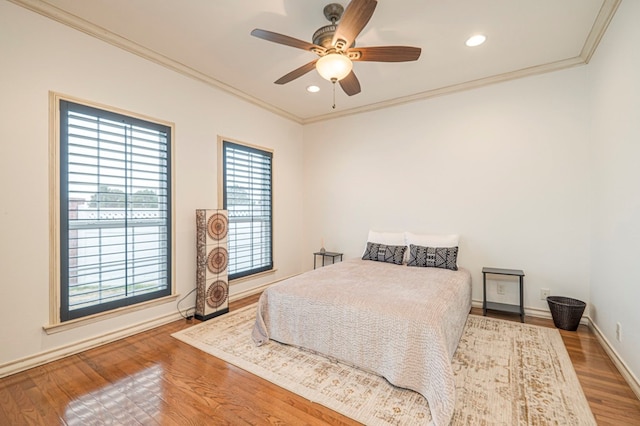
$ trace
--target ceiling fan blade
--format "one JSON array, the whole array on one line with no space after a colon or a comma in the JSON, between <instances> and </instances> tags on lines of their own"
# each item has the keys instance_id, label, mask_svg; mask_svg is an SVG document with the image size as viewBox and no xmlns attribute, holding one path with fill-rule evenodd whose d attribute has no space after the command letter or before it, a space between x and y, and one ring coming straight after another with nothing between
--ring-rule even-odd
<instances>
[{"instance_id":1,"label":"ceiling fan blade","mask_svg":"<svg viewBox=\"0 0 640 426\"><path fill-rule=\"evenodd\" d=\"M314 69L315 69L316 60L308 63L290 72L274 82L276 84L281 84L279 85L285 84L300 77L305 74Z\"/></svg>"},{"instance_id":2,"label":"ceiling fan blade","mask_svg":"<svg viewBox=\"0 0 640 426\"><path fill-rule=\"evenodd\" d=\"M367 24L373 14L377 4L377 0L352 0L347 6L338 24L331 44L338 49L343 50L349 47Z\"/></svg>"},{"instance_id":3,"label":"ceiling fan blade","mask_svg":"<svg viewBox=\"0 0 640 426\"><path fill-rule=\"evenodd\" d=\"M325 53L326 49L320 46L285 35L261 29L254 29L251 33L251 35L265 40L301 49L316 53L320 55Z\"/></svg>"},{"instance_id":4,"label":"ceiling fan blade","mask_svg":"<svg viewBox=\"0 0 640 426\"><path fill-rule=\"evenodd\" d=\"M350 96L356 95L361 92L361 89L359 81L352 70L346 77L339 81L340 85L345 93Z\"/></svg>"},{"instance_id":5,"label":"ceiling fan blade","mask_svg":"<svg viewBox=\"0 0 640 426\"><path fill-rule=\"evenodd\" d=\"M378 47L358 47L350 49L347 51L349 58L353 61L393 62L397 62L416 61L420 56L421 52L421 48L406 46L380 46Z\"/></svg>"}]
</instances>

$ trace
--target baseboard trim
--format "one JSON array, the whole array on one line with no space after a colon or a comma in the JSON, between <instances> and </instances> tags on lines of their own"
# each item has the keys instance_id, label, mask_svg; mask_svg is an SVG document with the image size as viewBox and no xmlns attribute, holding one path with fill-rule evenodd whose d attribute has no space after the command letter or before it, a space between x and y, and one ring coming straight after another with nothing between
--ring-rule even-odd
<instances>
[{"instance_id":1,"label":"baseboard trim","mask_svg":"<svg viewBox=\"0 0 640 426\"><path fill-rule=\"evenodd\" d=\"M0 364L0 378L5 377L23 371L85 351L127 337L158 327L183 318L181 312L173 312L153 319L141 322L135 325L123 328L86 339L41 352L2 364ZM294 276L299 274L294 274L229 296L229 300L232 301L238 300L261 292L268 287L280 281Z\"/></svg>"},{"instance_id":2,"label":"baseboard trim","mask_svg":"<svg viewBox=\"0 0 640 426\"><path fill-rule=\"evenodd\" d=\"M593 322L589 316L583 316L579 324L587 325L594 333L601 346L637 397L640 399L640 382L610 343L601 331L597 325ZM537 308L525 307L525 315L542 318L552 319L550 311ZM471 302L473 307L482 309L482 301L476 300Z\"/></svg>"},{"instance_id":3,"label":"baseboard trim","mask_svg":"<svg viewBox=\"0 0 640 426\"><path fill-rule=\"evenodd\" d=\"M254 295L263 291L267 288L279 282L296 276L301 274L294 274L270 282L236 293L230 294L229 299L230 301L234 301L238 300Z\"/></svg>"},{"instance_id":4,"label":"baseboard trim","mask_svg":"<svg viewBox=\"0 0 640 426\"><path fill-rule=\"evenodd\" d=\"M109 343L164 325L182 318L179 312L173 312L153 319L141 322L135 325L123 328L69 344L58 347L2 364L0 364L0 378L4 377L57 360Z\"/></svg>"},{"instance_id":5,"label":"baseboard trim","mask_svg":"<svg viewBox=\"0 0 640 426\"><path fill-rule=\"evenodd\" d=\"M593 331L601 345L618 370L629 385L636 396L640 399L640 382L607 339L596 324L592 321L590 321L590 327Z\"/></svg>"},{"instance_id":6,"label":"baseboard trim","mask_svg":"<svg viewBox=\"0 0 640 426\"><path fill-rule=\"evenodd\" d=\"M539 318L552 319L550 311L545 309L530 307L525 307L525 316L530 316ZM472 307L482 309L484 303L480 300L472 300ZM590 322L589 318L586 315L581 318L580 324L589 326Z\"/></svg>"},{"instance_id":7,"label":"baseboard trim","mask_svg":"<svg viewBox=\"0 0 640 426\"><path fill-rule=\"evenodd\" d=\"M254 287L237 293L231 294L230 293L229 300L231 302L235 301L260 293L273 284L273 281L256 287Z\"/></svg>"},{"instance_id":8,"label":"baseboard trim","mask_svg":"<svg viewBox=\"0 0 640 426\"><path fill-rule=\"evenodd\" d=\"M136 325L120 329L76 342L6 363L0 365L0 378L1 378L69 356L149 330L183 318L179 312L174 312L146 321L141 322ZM581 324L587 325L591 328L605 351L638 398L640 398L640 382L608 341L596 324L591 321L589 317L584 316L581 320ZM231 295L230 300L238 300L258 293L270 286L289 277L288 277ZM525 308L525 315L551 319L550 312L542 309L534 308ZM482 301L473 300L471 306L482 309Z\"/></svg>"}]
</instances>

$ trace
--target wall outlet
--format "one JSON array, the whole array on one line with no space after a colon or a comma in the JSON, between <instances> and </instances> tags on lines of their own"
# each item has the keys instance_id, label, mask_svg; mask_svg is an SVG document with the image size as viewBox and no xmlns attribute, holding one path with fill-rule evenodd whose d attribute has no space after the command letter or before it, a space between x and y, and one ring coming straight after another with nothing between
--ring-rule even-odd
<instances>
[{"instance_id":1,"label":"wall outlet","mask_svg":"<svg viewBox=\"0 0 640 426\"><path fill-rule=\"evenodd\" d=\"M621 325L618 321L616 324L616 338L618 341L622 341L622 330Z\"/></svg>"},{"instance_id":2,"label":"wall outlet","mask_svg":"<svg viewBox=\"0 0 640 426\"><path fill-rule=\"evenodd\" d=\"M497 284L497 294L504 295L505 293L505 288L504 284L498 283Z\"/></svg>"},{"instance_id":3,"label":"wall outlet","mask_svg":"<svg viewBox=\"0 0 640 426\"><path fill-rule=\"evenodd\" d=\"M543 288L541 289L540 290L540 300L546 300L549 295L550 297L550 290L548 289Z\"/></svg>"}]
</instances>

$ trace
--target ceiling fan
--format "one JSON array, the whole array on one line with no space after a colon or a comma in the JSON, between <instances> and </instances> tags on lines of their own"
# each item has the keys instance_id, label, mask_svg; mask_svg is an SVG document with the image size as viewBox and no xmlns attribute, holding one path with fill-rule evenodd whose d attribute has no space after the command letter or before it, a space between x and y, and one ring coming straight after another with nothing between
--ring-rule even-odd
<instances>
[{"instance_id":1,"label":"ceiling fan","mask_svg":"<svg viewBox=\"0 0 640 426\"><path fill-rule=\"evenodd\" d=\"M405 46L355 47L356 38L364 28L372 16L377 5L377 0L352 0L345 9L340 4L334 3L328 4L323 11L325 16L332 24L320 28L313 35L311 43L278 33L260 29L254 29L250 35L269 41L313 52L320 57L292 71L275 81L275 84L284 84L302 76L315 68L322 77L334 83L338 82L346 94L350 96L360 93L360 84L352 69L352 61L391 62L399 62L414 61L418 59L421 53L421 48Z\"/></svg>"}]
</instances>

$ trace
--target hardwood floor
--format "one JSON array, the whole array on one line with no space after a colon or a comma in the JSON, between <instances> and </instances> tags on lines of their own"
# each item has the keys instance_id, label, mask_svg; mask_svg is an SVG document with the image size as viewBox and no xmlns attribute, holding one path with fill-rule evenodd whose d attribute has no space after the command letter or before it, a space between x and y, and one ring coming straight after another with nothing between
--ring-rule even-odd
<instances>
[{"instance_id":1,"label":"hardwood floor","mask_svg":"<svg viewBox=\"0 0 640 426\"><path fill-rule=\"evenodd\" d=\"M311 402L172 338L169 334L192 325L183 320L1 379L0 384L0 425L58 425L147 424L180 425L244 424L251 425L293 424L322 425L353 425L357 423L320 405ZM576 332L560 331L594 415L599 425L640 425L640 403L599 344L594 334L584 325ZM232 310L257 301L257 295L230 304ZM550 320L526 317L526 323L554 327ZM490 315L517 321L519 316ZM474 309L472 313L481 314L481 310Z\"/></svg>"}]
</instances>

